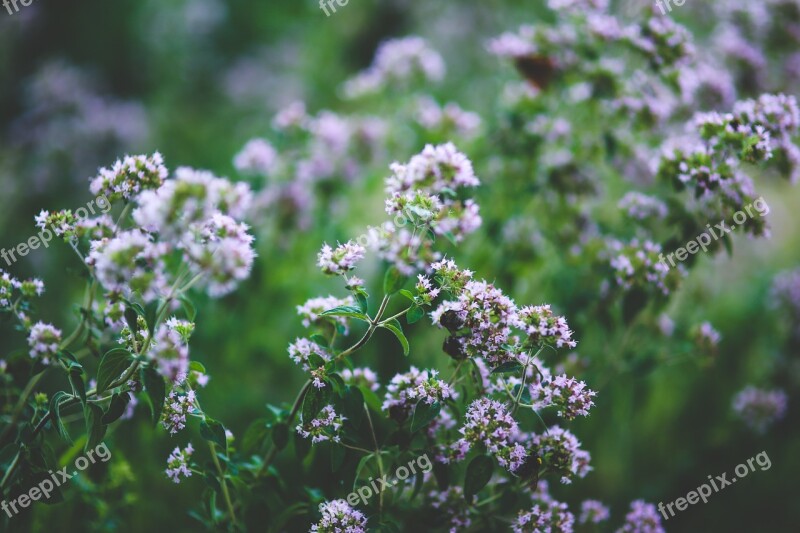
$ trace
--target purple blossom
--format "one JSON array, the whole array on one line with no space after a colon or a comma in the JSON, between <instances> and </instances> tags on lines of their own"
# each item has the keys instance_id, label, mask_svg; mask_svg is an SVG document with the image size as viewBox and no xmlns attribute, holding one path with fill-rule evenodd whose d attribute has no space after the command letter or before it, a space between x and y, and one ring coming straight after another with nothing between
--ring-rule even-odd
<instances>
[{"instance_id":1,"label":"purple blossom","mask_svg":"<svg viewBox=\"0 0 800 533\"><path fill-rule=\"evenodd\" d=\"M367 520L363 513L354 509L344 500L340 499L320 504L319 510L322 515L321 519L318 523L311 526L310 533L338 533L342 532L351 533L366 533L367 529Z\"/></svg>"},{"instance_id":2,"label":"purple blossom","mask_svg":"<svg viewBox=\"0 0 800 533\"><path fill-rule=\"evenodd\" d=\"M319 253L317 264L325 274L341 274L353 270L361 259L363 259L366 251L364 247L350 241L333 249L329 245L325 244Z\"/></svg>"},{"instance_id":3,"label":"purple blossom","mask_svg":"<svg viewBox=\"0 0 800 533\"><path fill-rule=\"evenodd\" d=\"M519 429L518 425L504 404L488 398L481 398L471 403L466 414L466 420L460 431L464 437L452 445L449 457L445 457L446 461L452 460L459 461L463 460L469 450L475 446L481 446L498 460L499 464L512 472L521 466L527 457L525 449L519 444L515 442L519 437Z\"/></svg>"},{"instance_id":4,"label":"purple blossom","mask_svg":"<svg viewBox=\"0 0 800 533\"><path fill-rule=\"evenodd\" d=\"M637 500L631 503L631 510L626 516L624 525L616 533L663 533L666 531L662 526L661 519L655 505L649 504L642 500Z\"/></svg>"},{"instance_id":5,"label":"purple blossom","mask_svg":"<svg viewBox=\"0 0 800 533\"><path fill-rule=\"evenodd\" d=\"M382 408L390 413L394 419L405 420L417 404L422 401L430 405L436 402L443 402L448 399L457 399L457 394L450 385L442 380L436 379L438 372L434 370L426 370L422 371L412 366L408 372L395 375L389 383Z\"/></svg>"},{"instance_id":6,"label":"purple blossom","mask_svg":"<svg viewBox=\"0 0 800 533\"><path fill-rule=\"evenodd\" d=\"M784 417L787 409L788 397L786 393L780 389L772 390L759 389L752 386L748 386L737 394L733 400L733 409L737 417L749 428L757 433L763 434L772 425Z\"/></svg>"},{"instance_id":7,"label":"purple blossom","mask_svg":"<svg viewBox=\"0 0 800 533\"><path fill-rule=\"evenodd\" d=\"M161 421L164 428L173 436L185 428L187 421L187 415L193 414L197 411L195 405L196 399L196 395L194 391L190 389L184 393L177 390L173 389L168 396L164 404L164 408Z\"/></svg>"},{"instance_id":8,"label":"purple blossom","mask_svg":"<svg viewBox=\"0 0 800 533\"><path fill-rule=\"evenodd\" d=\"M561 482L568 485L575 477L583 478L593 469L589 464L591 454L581 449L581 442L569 431L554 425L544 434L532 436L531 440L533 449L537 449L544 463L552 470L562 475Z\"/></svg>"},{"instance_id":9,"label":"purple blossom","mask_svg":"<svg viewBox=\"0 0 800 533\"><path fill-rule=\"evenodd\" d=\"M176 447L170 455L167 461L166 475L176 483L180 483L180 477L182 476L186 478L191 477L192 473L190 465L191 455L193 454L194 450L190 442L182 451L179 447Z\"/></svg>"},{"instance_id":10,"label":"purple blossom","mask_svg":"<svg viewBox=\"0 0 800 533\"><path fill-rule=\"evenodd\" d=\"M343 422L345 418L341 416L337 415L332 405L326 405L316 416L312 421L304 421L296 426L296 432L304 438L311 437L313 445L315 444L329 440L336 443L340 442L340 434Z\"/></svg>"},{"instance_id":11,"label":"purple blossom","mask_svg":"<svg viewBox=\"0 0 800 533\"><path fill-rule=\"evenodd\" d=\"M582 524L590 523L594 524L598 524L609 519L610 515L609 508L605 506L602 502L595 500L584 500L581 505L581 512L578 522Z\"/></svg>"},{"instance_id":12,"label":"purple blossom","mask_svg":"<svg viewBox=\"0 0 800 533\"><path fill-rule=\"evenodd\" d=\"M51 324L47 324L40 321L35 324L31 329L28 338L28 342L30 349L30 356L34 359L39 359L45 364L49 364L51 358L57 354L61 342L62 332Z\"/></svg>"}]
</instances>

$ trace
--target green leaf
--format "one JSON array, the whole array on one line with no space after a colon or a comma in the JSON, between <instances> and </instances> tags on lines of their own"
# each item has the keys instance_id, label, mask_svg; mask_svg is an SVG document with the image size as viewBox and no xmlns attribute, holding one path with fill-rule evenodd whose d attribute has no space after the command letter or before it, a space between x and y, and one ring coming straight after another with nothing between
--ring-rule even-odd
<instances>
[{"instance_id":1,"label":"green leaf","mask_svg":"<svg viewBox=\"0 0 800 533\"><path fill-rule=\"evenodd\" d=\"M191 300L190 300L184 295L180 296L180 301L187 318L190 322L194 322L197 314L196 308Z\"/></svg>"},{"instance_id":2,"label":"green leaf","mask_svg":"<svg viewBox=\"0 0 800 533\"><path fill-rule=\"evenodd\" d=\"M118 379L128 368L133 358L131 353L127 350L122 348L115 348L107 352L101 360L97 374L97 383L96 392L99 395L106 391L114 381Z\"/></svg>"},{"instance_id":3,"label":"green leaf","mask_svg":"<svg viewBox=\"0 0 800 533\"><path fill-rule=\"evenodd\" d=\"M384 294L388 296L396 293L402 289L408 279L401 274L399 270L394 266L390 266L387 271L384 278Z\"/></svg>"},{"instance_id":4,"label":"green leaf","mask_svg":"<svg viewBox=\"0 0 800 533\"><path fill-rule=\"evenodd\" d=\"M343 400L343 413L347 419L356 429L360 428L365 415L364 406L364 398L361 392L361 390L356 387L348 387Z\"/></svg>"},{"instance_id":5,"label":"green leaf","mask_svg":"<svg viewBox=\"0 0 800 533\"><path fill-rule=\"evenodd\" d=\"M305 396L302 409L302 420L303 424L309 424L316 416L328 403L330 387L324 387L320 389L313 386L311 386Z\"/></svg>"},{"instance_id":6,"label":"green leaf","mask_svg":"<svg viewBox=\"0 0 800 533\"><path fill-rule=\"evenodd\" d=\"M309 362L312 368L319 368L325 366L325 361L319 354L315 353L311 353L308 358L308 362Z\"/></svg>"},{"instance_id":7,"label":"green leaf","mask_svg":"<svg viewBox=\"0 0 800 533\"><path fill-rule=\"evenodd\" d=\"M373 453L363 456L359 462L355 471L355 475L353 485L353 490L355 490L357 482L359 479L361 472L366 466L371 459L376 459L377 457L375 453Z\"/></svg>"},{"instance_id":8,"label":"green leaf","mask_svg":"<svg viewBox=\"0 0 800 533\"><path fill-rule=\"evenodd\" d=\"M79 367L72 366L69 371L69 380L73 390L73 394L78 396L81 400L82 405L86 403L86 394L85 385L82 376L82 369Z\"/></svg>"},{"instance_id":9,"label":"green leaf","mask_svg":"<svg viewBox=\"0 0 800 533\"><path fill-rule=\"evenodd\" d=\"M340 374L336 373L332 373L327 376L327 380L334 388L334 389L340 396L346 392L347 387L343 379Z\"/></svg>"},{"instance_id":10,"label":"green leaf","mask_svg":"<svg viewBox=\"0 0 800 533\"><path fill-rule=\"evenodd\" d=\"M222 448L223 452L227 453L227 439L224 426L219 422L213 419L207 417L200 423L200 433L201 437L218 445Z\"/></svg>"},{"instance_id":11,"label":"green leaf","mask_svg":"<svg viewBox=\"0 0 800 533\"><path fill-rule=\"evenodd\" d=\"M117 393L113 395L108 409L102 417L101 422L104 424L110 424L119 419L125 412L127 406L130 401L131 397L127 391L121 394Z\"/></svg>"},{"instance_id":12,"label":"green leaf","mask_svg":"<svg viewBox=\"0 0 800 533\"><path fill-rule=\"evenodd\" d=\"M382 402L375 392L369 389L366 385L361 385L358 387L361 392L368 407L372 409L375 413L382 413Z\"/></svg>"},{"instance_id":13,"label":"green leaf","mask_svg":"<svg viewBox=\"0 0 800 533\"><path fill-rule=\"evenodd\" d=\"M405 356L409 356L410 348L409 343L403 332L402 327L399 321L393 318L391 321L384 323L381 327L385 328L391 331L397 338L400 342L403 348L403 352Z\"/></svg>"},{"instance_id":14,"label":"green leaf","mask_svg":"<svg viewBox=\"0 0 800 533\"><path fill-rule=\"evenodd\" d=\"M141 374L142 382L150 404L152 417L155 424L160 420L166 394L166 387L164 378L152 367L147 367L142 370Z\"/></svg>"},{"instance_id":15,"label":"green leaf","mask_svg":"<svg viewBox=\"0 0 800 533\"><path fill-rule=\"evenodd\" d=\"M432 404L428 404L425 400L420 400L415 407L411 424L411 431L413 433L428 426L439 414L441 410L441 404L438 402L433 402Z\"/></svg>"},{"instance_id":16,"label":"green leaf","mask_svg":"<svg viewBox=\"0 0 800 533\"><path fill-rule=\"evenodd\" d=\"M60 436L70 444L73 442L61 419L60 410L60 401L66 397L70 397L70 395L63 391L58 391L52 398L50 404L50 409L52 421Z\"/></svg>"},{"instance_id":17,"label":"green leaf","mask_svg":"<svg viewBox=\"0 0 800 533\"><path fill-rule=\"evenodd\" d=\"M355 296L360 308L363 313L368 313L368 301L366 295L360 292L356 292Z\"/></svg>"},{"instance_id":18,"label":"green leaf","mask_svg":"<svg viewBox=\"0 0 800 533\"><path fill-rule=\"evenodd\" d=\"M322 335L318 334L313 334L315 335L311 335L310 340L320 346L324 348L328 348L329 347L329 343L327 339L327 338Z\"/></svg>"},{"instance_id":19,"label":"green leaf","mask_svg":"<svg viewBox=\"0 0 800 533\"><path fill-rule=\"evenodd\" d=\"M87 430L87 440L84 448L84 452L95 447L102 442L106 432L107 426L102 423L103 414L103 409L99 406L92 403L85 404L84 413Z\"/></svg>"},{"instance_id":20,"label":"green leaf","mask_svg":"<svg viewBox=\"0 0 800 533\"><path fill-rule=\"evenodd\" d=\"M522 370L523 366L519 363L514 361L510 361L502 364L497 367L491 371L491 374L515 373Z\"/></svg>"},{"instance_id":21,"label":"green leaf","mask_svg":"<svg viewBox=\"0 0 800 533\"><path fill-rule=\"evenodd\" d=\"M416 300L414 294L410 291L406 289L400 289L399 294L405 297L411 301L412 303L417 301Z\"/></svg>"},{"instance_id":22,"label":"green leaf","mask_svg":"<svg viewBox=\"0 0 800 533\"><path fill-rule=\"evenodd\" d=\"M198 372L202 374L206 374L207 373L206 369L203 364L197 361L191 361L189 365L190 372L191 371L193 371Z\"/></svg>"},{"instance_id":23,"label":"green leaf","mask_svg":"<svg viewBox=\"0 0 800 533\"><path fill-rule=\"evenodd\" d=\"M346 455L346 451L344 447L338 444L331 442L331 471L334 472L338 471L342 464Z\"/></svg>"},{"instance_id":24,"label":"green leaf","mask_svg":"<svg viewBox=\"0 0 800 533\"><path fill-rule=\"evenodd\" d=\"M265 417L252 422L246 431L242 439L241 451L245 454L250 455L256 453L260 453L266 440L268 432L267 421Z\"/></svg>"},{"instance_id":25,"label":"green leaf","mask_svg":"<svg viewBox=\"0 0 800 533\"><path fill-rule=\"evenodd\" d=\"M289 435L290 433L288 423L282 422L277 424L273 427L272 434L272 439L276 447L279 451L283 449L287 446L289 439Z\"/></svg>"},{"instance_id":26,"label":"green leaf","mask_svg":"<svg viewBox=\"0 0 800 533\"><path fill-rule=\"evenodd\" d=\"M423 318L425 314L424 310L418 306L414 306L407 312L407 323L412 324Z\"/></svg>"},{"instance_id":27,"label":"green leaf","mask_svg":"<svg viewBox=\"0 0 800 533\"><path fill-rule=\"evenodd\" d=\"M319 316L330 317L346 317L355 318L369 323L369 317L362 312L359 308L351 306L339 306L323 312Z\"/></svg>"},{"instance_id":28,"label":"green leaf","mask_svg":"<svg viewBox=\"0 0 800 533\"><path fill-rule=\"evenodd\" d=\"M139 312L133 307L129 305L125 308L124 317L130 330L135 334L138 330L138 320ZM139 305L139 309L141 309L141 314L144 318L144 311Z\"/></svg>"},{"instance_id":29,"label":"green leaf","mask_svg":"<svg viewBox=\"0 0 800 533\"><path fill-rule=\"evenodd\" d=\"M487 485L491 478L494 468L494 464L491 458L481 455L474 458L470 463L467 469L464 484L464 496L467 501L471 501L476 494Z\"/></svg>"}]
</instances>

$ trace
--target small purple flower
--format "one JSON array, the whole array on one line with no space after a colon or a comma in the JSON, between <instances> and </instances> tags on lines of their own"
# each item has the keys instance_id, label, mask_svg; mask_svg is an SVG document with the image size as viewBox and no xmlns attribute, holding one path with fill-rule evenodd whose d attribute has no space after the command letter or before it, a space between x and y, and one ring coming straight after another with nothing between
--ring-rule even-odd
<instances>
[{"instance_id":1,"label":"small purple flower","mask_svg":"<svg viewBox=\"0 0 800 533\"><path fill-rule=\"evenodd\" d=\"M354 509L344 500L340 499L320 504L319 510L322 515L321 519L318 523L311 526L310 533L338 533L342 532L353 533L366 533L367 520L363 513Z\"/></svg>"},{"instance_id":2,"label":"small purple flower","mask_svg":"<svg viewBox=\"0 0 800 533\"><path fill-rule=\"evenodd\" d=\"M770 426L784 417L787 407L788 397L784 391L778 389L774 390L766 390L748 386L736 395L733 400L733 409L738 418L742 420L746 426L757 433L764 433Z\"/></svg>"}]
</instances>

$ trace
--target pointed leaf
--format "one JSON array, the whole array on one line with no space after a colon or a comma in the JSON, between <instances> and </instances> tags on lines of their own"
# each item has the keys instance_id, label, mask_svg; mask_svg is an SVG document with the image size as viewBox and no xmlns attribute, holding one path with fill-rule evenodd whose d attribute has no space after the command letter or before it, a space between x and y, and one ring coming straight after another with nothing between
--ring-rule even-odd
<instances>
[{"instance_id":1,"label":"pointed leaf","mask_svg":"<svg viewBox=\"0 0 800 533\"><path fill-rule=\"evenodd\" d=\"M114 381L118 379L129 367L133 359L132 355L128 350L121 348L117 348L107 351L100 363L97 374L97 385L96 389L98 396L106 391Z\"/></svg>"}]
</instances>

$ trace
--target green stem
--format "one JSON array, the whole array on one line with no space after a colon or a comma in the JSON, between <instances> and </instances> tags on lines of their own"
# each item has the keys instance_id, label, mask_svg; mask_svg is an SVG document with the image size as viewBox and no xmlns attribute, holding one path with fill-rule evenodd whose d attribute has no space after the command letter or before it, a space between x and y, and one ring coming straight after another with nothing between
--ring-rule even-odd
<instances>
[{"instance_id":1,"label":"green stem","mask_svg":"<svg viewBox=\"0 0 800 533\"><path fill-rule=\"evenodd\" d=\"M307 392L312 385L312 381L308 380L301 389L295 400L289 415L287 418L286 423L291 426L293 420L300 408ZM260 477L266 470L274 459L278 452L279 451L274 443L273 443L265 457L261 466L257 472L255 477Z\"/></svg>"},{"instance_id":2,"label":"green stem","mask_svg":"<svg viewBox=\"0 0 800 533\"><path fill-rule=\"evenodd\" d=\"M230 517L233 525L237 526L236 517L223 471L221 465L217 456L214 444L208 440L208 443L212 456L213 461L219 476L223 494Z\"/></svg>"}]
</instances>

